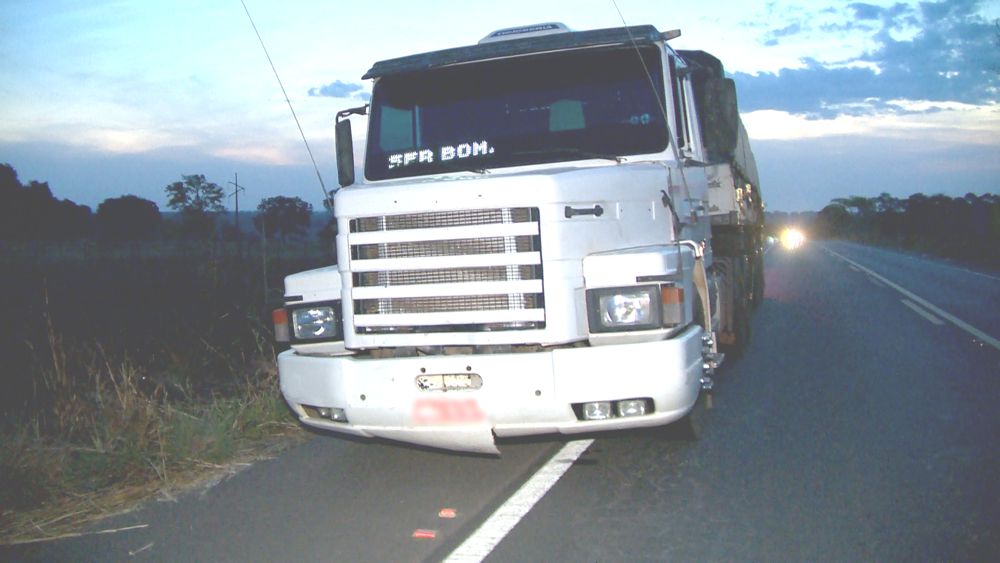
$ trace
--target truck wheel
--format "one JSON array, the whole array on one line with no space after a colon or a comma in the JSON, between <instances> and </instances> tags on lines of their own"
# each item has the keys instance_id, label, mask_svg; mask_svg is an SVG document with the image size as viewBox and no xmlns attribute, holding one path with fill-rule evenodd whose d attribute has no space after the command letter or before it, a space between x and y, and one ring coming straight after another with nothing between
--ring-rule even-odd
<instances>
[{"instance_id":1,"label":"truck wheel","mask_svg":"<svg viewBox=\"0 0 1000 563\"><path fill-rule=\"evenodd\" d=\"M752 302L752 289L744 285L737 306L737 310L741 313L739 316L737 339L741 347L744 348L749 345L752 335L751 326ZM751 275L753 272L745 272L745 276ZM744 276L744 283L750 283Z\"/></svg>"},{"instance_id":2,"label":"truck wheel","mask_svg":"<svg viewBox=\"0 0 1000 563\"><path fill-rule=\"evenodd\" d=\"M762 303L764 295L764 263L762 254L757 254L753 260L753 280L752 307L755 309Z\"/></svg>"},{"instance_id":3,"label":"truck wheel","mask_svg":"<svg viewBox=\"0 0 1000 563\"><path fill-rule=\"evenodd\" d=\"M722 350L732 358L739 358L750 339L750 307L746 281L747 267L739 262L735 262L732 278L732 291L730 297L732 301L732 324L729 328L732 334L731 341L722 345Z\"/></svg>"}]
</instances>

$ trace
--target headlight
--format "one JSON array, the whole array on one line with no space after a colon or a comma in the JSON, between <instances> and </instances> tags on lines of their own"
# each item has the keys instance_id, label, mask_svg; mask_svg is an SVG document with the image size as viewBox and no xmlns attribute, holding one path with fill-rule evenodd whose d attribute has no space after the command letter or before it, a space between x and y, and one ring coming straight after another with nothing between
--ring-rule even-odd
<instances>
[{"instance_id":1,"label":"headlight","mask_svg":"<svg viewBox=\"0 0 1000 563\"><path fill-rule=\"evenodd\" d=\"M339 307L335 303L326 305L317 305L291 310L291 320L294 338L298 340L335 340L341 338Z\"/></svg>"},{"instance_id":2,"label":"headlight","mask_svg":"<svg viewBox=\"0 0 1000 563\"><path fill-rule=\"evenodd\" d=\"M659 286L640 286L638 287L597 289L588 291L589 324L591 332L601 332L631 330L646 330L661 327L661 303Z\"/></svg>"},{"instance_id":3,"label":"headlight","mask_svg":"<svg viewBox=\"0 0 1000 563\"><path fill-rule=\"evenodd\" d=\"M800 230L793 228L786 228L781 234L781 242L784 248L788 250L795 250L801 247L805 242L805 235Z\"/></svg>"}]
</instances>

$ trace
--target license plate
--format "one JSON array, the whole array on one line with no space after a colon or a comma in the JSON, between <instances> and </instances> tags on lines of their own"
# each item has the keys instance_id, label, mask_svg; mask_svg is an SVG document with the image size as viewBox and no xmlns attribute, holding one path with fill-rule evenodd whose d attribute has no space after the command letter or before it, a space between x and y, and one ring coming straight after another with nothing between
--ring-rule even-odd
<instances>
[{"instance_id":1,"label":"license plate","mask_svg":"<svg viewBox=\"0 0 1000 563\"><path fill-rule=\"evenodd\" d=\"M471 373L461 373L457 374L424 374L416 377L416 384L419 389L423 391L457 391L478 389L482 387L482 378L477 374Z\"/></svg>"},{"instance_id":2,"label":"license plate","mask_svg":"<svg viewBox=\"0 0 1000 563\"><path fill-rule=\"evenodd\" d=\"M413 420L417 425L459 424L478 423L486 420L486 416L475 399L470 398L460 399L432 398L422 398L415 401L413 408Z\"/></svg>"}]
</instances>

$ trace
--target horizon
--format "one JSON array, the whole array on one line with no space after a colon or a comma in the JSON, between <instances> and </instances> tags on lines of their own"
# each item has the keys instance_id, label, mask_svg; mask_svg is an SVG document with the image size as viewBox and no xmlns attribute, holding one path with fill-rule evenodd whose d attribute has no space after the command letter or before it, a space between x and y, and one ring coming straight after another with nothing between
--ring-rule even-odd
<instances>
[{"instance_id":1,"label":"horizon","mask_svg":"<svg viewBox=\"0 0 1000 563\"><path fill-rule=\"evenodd\" d=\"M1000 3L971 0L850 3L776 1L754 7L727 1L711 10L681 5L667 12L650 0L580 3L563 0L544 4L517 2L468 10L466 4L447 0L424 8L397 1L382 2L378 20L355 10L332 11L315 0L298 0L281 6L247 3L295 108L324 179L334 182L333 121L337 111L364 103L372 86L359 77L377 60L475 43L492 30L540 21L561 21L578 30L649 23L663 30L681 28L682 36L670 42L673 48L706 50L716 55L736 82L741 112L757 161L764 199L773 211L818 211L836 197L891 195L900 199L916 194L957 196L1000 192ZM323 195L288 108L240 3L205 6L191 1L131 3L12 0L0 6L0 97L6 118L0 121L0 162L10 163L22 181L47 182L56 197L94 208L105 199L134 194L165 208L164 187L184 175L199 174L225 188L237 173L249 208L274 195L296 196L319 208Z\"/></svg>"}]
</instances>

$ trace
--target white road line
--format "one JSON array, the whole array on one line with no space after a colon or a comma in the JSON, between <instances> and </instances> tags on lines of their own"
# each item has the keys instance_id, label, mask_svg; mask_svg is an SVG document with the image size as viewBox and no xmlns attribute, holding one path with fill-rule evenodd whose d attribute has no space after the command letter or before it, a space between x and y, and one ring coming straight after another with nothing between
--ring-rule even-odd
<instances>
[{"instance_id":1,"label":"white road line","mask_svg":"<svg viewBox=\"0 0 1000 563\"><path fill-rule=\"evenodd\" d=\"M468 538L445 559L446 562L482 561L532 508L541 499L594 441L590 439L569 442L542 467L501 506Z\"/></svg>"},{"instance_id":2,"label":"white road line","mask_svg":"<svg viewBox=\"0 0 1000 563\"><path fill-rule=\"evenodd\" d=\"M945 267L965 273L981 277L1000 282L1000 277L998 277L973 270L963 267L948 263L943 263L939 261L933 261L934 264L940 266ZM934 259L929 260L921 256L916 256L902 255L907 259L914 261L929 262Z\"/></svg>"},{"instance_id":3,"label":"white road line","mask_svg":"<svg viewBox=\"0 0 1000 563\"><path fill-rule=\"evenodd\" d=\"M936 315L946 320L975 337L982 342L1000 351L1000 340L995 338L936 306L886 278L832 250L824 248L827 252L877 279L884 283Z\"/></svg>"},{"instance_id":4,"label":"white road line","mask_svg":"<svg viewBox=\"0 0 1000 563\"><path fill-rule=\"evenodd\" d=\"M944 321L933 315L921 307L906 299L902 299L901 302L916 313L933 324L938 325L943 325Z\"/></svg>"},{"instance_id":5,"label":"white road line","mask_svg":"<svg viewBox=\"0 0 1000 563\"><path fill-rule=\"evenodd\" d=\"M970 274L986 278L991 280L1000 282L1000 277L993 276L972 270L969 269L952 266L952 268Z\"/></svg>"},{"instance_id":6,"label":"white road line","mask_svg":"<svg viewBox=\"0 0 1000 563\"><path fill-rule=\"evenodd\" d=\"M852 266L850 266L851 269L856 272L861 272L861 270L856 267Z\"/></svg>"}]
</instances>

